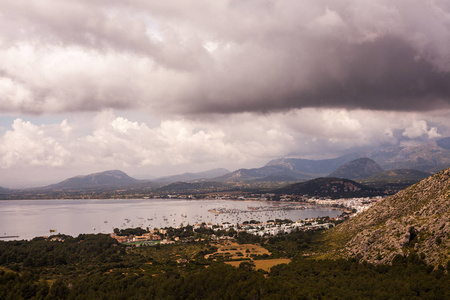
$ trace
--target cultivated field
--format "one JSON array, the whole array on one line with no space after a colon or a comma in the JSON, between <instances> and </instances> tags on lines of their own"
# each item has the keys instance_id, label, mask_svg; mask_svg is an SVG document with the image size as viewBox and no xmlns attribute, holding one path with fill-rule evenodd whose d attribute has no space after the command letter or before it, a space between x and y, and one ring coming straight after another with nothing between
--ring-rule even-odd
<instances>
[{"instance_id":1,"label":"cultivated field","mask_svg":"<svg viewBox=\"0 0 450 300\"><path fill-rule=\"evenodd\" d=\"M266 249L258 245L250 244L240 244L228 241L223 243L214 244L218 249L215 253L209 254L204 257L207 259L210 257L217 261L217 259L224 260L228 264L237 267L244 261L253 261L256 269L261 269L267 271L272 267L276 265L290 262L290 259L281 258L277 259L254 259L255 256L269 256L271 253Z\"/></svg>"},{"instance_id":2,"label":"cultivated field","mask_svg":"<svg viewBox=\"0 0 450 300\"><path fill-rule=\"evenodd\" d=\"M252 244L240 244L233 242L228 241L220 243L214 244L218 249L216 253L208 254L204 257L207 259L211 257L215 259L222 258L225 260L248 259L252 259L252 255L265 255L263 254L269 255L271 254L268 250L260 246Z\"/></svg>"},{"instance_id":3,"label":"cultivated field","mask_svg":"<svg viewBox=\"0 0 450 300\"><path fill-rule=\"evenodd\" d=\"M291 262L291 259L281 258L280 259L276 259L258 260L253 260L256 269L261 269L269 272L271 267L281 264L287 264ZM239 267L239 264L243 262L241 261L232 261L224 263L231 265L235 267Z\"/></svg>"}]
</instances>

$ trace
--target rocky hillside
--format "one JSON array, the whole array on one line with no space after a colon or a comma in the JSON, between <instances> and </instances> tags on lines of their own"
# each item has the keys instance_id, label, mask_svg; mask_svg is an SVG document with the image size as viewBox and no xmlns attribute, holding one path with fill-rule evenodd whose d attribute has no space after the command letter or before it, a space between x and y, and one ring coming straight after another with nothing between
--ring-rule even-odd
<instances>
[{"instance_id":1,"label":"rocky hillside","mask_svg":"<svg viewBox=\"0 0 450 300\"><path fill-rule=\"evenodd\" d=\"M367 211L330 230L326 235L326 241L331 247L335 248L333 256L342 257L353 257L358 255L364 260L371 262L390 262L397 254L406 255L414 251L425 256L425 260L431 264L446 264L450 259L450 169L446 169L390 197L386 198Z\"/></svg>"},{"instance_id":2,"label":"rocky hillside","mask_svg":"<svg viewBox=\"0 0 450 300\"><path fill-rule=\"evenodd\" d=\"M381 166L384 170L401 169L414 169L434 173L446 168L450 167L450 136L436 141L413 146L401 147L389 147L351 153L334 159L312 160L296 158L279 158L271 161L265 166L284 166L296 171L312 174L319 176L326 176L341 166L353 160L366 157L371 159Z\"/></svg>"},{"instance_id":3,"label":"rocky hillside","mask_svg":"<svg viewBox=\"0 0 450 300\"><path fill-rule=\"evenodd\" d=\"M336 158L330 159L316 160L312 160L297 158L280 158L269 161L264 167L283 166L291 170L305 173L322 175L323 176L330 173L335 170L340 166L355 159L360 157L359 154L349 154Z\"/></svg>"},{"instance_id":4,"label":"rocky hillside","mask_svg":"<svg viewBox=\"0 0 450 300\"><path fill-rule=\"evenodd\" d=\"M367 158L360 158L355 160L354 160L343 165L329 175L329 177L345 178L350 179L363 179L373 175L384 171L376 162L371 159Z\"/></svg>"}]
</instances>

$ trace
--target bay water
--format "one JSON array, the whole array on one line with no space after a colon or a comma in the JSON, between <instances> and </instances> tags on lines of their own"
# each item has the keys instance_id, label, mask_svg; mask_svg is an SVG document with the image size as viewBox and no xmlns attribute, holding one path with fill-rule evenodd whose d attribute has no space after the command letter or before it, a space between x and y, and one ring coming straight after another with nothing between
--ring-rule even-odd
<instances>
[{"instance_id":1,"label":"bay water","mask_svg":"<svg viewBox=\"0 0 450 300\"><path fill-rule=\"evenodd\" d=\"M271 219L290 219L294 221L324 216L337 217L342 211L329 208L306 207L299 204L293 204L253 201L209 200L157 199L110 199L88 200L80 199L78 200L0 200L0 240L12 240L31 239L38 236L47 236L59 233L74 236L84 233L112 233L114 228L132 228L136 227L149 228L158 228L182 226L205 222L205 223L220 224L227 222L234 224L252 220L264 222Z\"/></svg>"}]
</instances>

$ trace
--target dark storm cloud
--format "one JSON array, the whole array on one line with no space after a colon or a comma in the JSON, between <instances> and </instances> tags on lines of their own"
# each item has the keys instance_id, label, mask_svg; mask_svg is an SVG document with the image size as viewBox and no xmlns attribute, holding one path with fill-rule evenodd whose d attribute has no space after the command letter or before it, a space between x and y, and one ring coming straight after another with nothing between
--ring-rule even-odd
<instances>
[{"instance_id":1,"label":"dark storm cloud","mask_svg":"<svg viewBox=\"0 0 450 300\"><path fill-rule=\"evenodd\" d=\"M318 74L322 79L318 84L302 93L292 95L291 99L287 103L293 106L330 106L384 110L430 110L441 106L450 104L450 73L438 70L430 63L416 57L416 52L404 41L395 37L385 37L373 42L358 45L340 57L335 57L333 59L346 61L340 71L344 74L342 79L337 80L325 74Z\"/></svg>"},{"instance_id":2,"label":"dark storm cloud","mask_svg":"<svg viewBox=\"0 0 450 300\"><path fill-rule=\"evenodd\" d=\"M318 62L309 72L306 87L302 84L295 85L295 77L303 75L302 65L293 63L284 69L285 73L276 76L260 73L260 78L269 77L267 82L256 87L254 78L245 78L238 82L233 82L234 90L230 85L228 90L217 90L218 94L212 94L207 101L201 101L194 111L199 109L205 112L211 111L218 112L237 112L241 110L256 111L266 111L310 107L319 107L356 108L382 110L395 110L412 111L431 110L441 107L448 107L450 103L450 73L439 70L425 59L418 59L414 50L404 41L398 38L388 36L369 43L364 43L328 56L324 56L322 64ZM334 71L340 75L335 77L323 64L327 61L337 61L340 67ZM214 97L222 93L225 95L220 102L214 101ZM315 60L322 60L319 55Z\"/></svg>"},{"instance_id":3,"label":"dark storm cloud","mask_svg":"<svg viewBox=\"0 0 450 300\"><path fill-rule=\"evenodd\" d=\"M130 109L144 109L155 112L187 113L191 114L282 111L296 108L315 107L411 111L431 110L450 106L450 9L447 1L361 1L351 0L329 1L230 1L166 1L159 3L144 1L5 1L0 4L1 17L4 24L0 31L0 110L35 113L98 110L107 108Z\"/></svg>"}]
</instances>

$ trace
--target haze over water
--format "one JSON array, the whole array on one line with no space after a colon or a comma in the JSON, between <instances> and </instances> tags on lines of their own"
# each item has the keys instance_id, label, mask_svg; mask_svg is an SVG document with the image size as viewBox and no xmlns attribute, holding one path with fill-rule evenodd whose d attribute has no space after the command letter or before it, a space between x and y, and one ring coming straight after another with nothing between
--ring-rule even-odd
<instances>
[{"instance_id":1,"label":"haze over water","mask_svg":"<svg viewBox=\"0 0 450 300\"><path fill-rule=\"evenodd\" d=\"M106 199L104 200L12 200L0 201L0 237L11 236L19 236L11 239L31 239L37 236L46 236L57 233L77 236L82 233L111 233L114 228L147 227L151 228L172 227L203 222L217 224L229 222L234 224L252 220L265 221L272 219L290 219L295 221L307 218L327 216L335 217L342 213L338 210L322 208L313 208L290 210L275 209L271 211L248 212L250 207L263 207L267 209L273 206L274 203L245 201L158 199ZM236 209L247 212L215 214L207 210L220 209ZM54 229L56 233L50 233L50 229ZM10 240L5 237L0 240Z\"/></svg>"}]
</instances>

